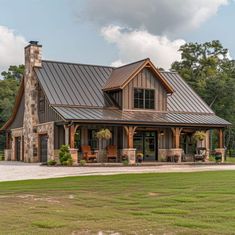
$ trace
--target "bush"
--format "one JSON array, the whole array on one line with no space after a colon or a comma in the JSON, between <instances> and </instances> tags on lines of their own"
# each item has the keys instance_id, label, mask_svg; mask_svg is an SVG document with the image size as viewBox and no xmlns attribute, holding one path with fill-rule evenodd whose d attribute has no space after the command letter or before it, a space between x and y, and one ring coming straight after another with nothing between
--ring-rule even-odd
<instances>
[{"instance_id":1,"label":"bush","mask_svg":"<svg viewBox=\"0 0 235 235\"><path fill-rule=\"evenodd\" d=\"M57 164L56 160L50 160L46 163L48 164L46 165L53 166Z\"/></svg>"},{"instance_id":2,"label":"bush","mask_svg":"<svg viewBox=\"0 0 235 235\"><path fill-rule=\"evenodd\" d=\"M129 161L127 160L123 160L122 162L124 166L128 166L129 165Z\"/></svg>"},{"instance_id":3,"label":"bush","mask_svg":"<svg viewBox=\"0 0 235 235\"><path fill-rule=\"evenodd\" d=\"M71 155L69 151L69 146L67 145L62 145L60 148L59 157L60 163L64 166L71 166L73 164L73 160Z\"/></svg>"},{"instance_id":4,"label":"bush","mask_svg":"<svg viewBox=\"0 0 235 235\"><path fill-rule=\"evenodd\" d=\"M81 166L85 166L86 162L85 160L80 160L80 164Z\"/></svg>"}]
</instances>

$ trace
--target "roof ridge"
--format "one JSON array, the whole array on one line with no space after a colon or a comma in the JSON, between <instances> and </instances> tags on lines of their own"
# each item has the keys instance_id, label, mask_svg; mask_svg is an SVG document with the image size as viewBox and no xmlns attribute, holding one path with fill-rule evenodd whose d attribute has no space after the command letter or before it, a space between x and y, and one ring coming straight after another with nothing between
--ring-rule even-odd
<instances>
[{"instance_id":1,"label":"roof ridge","mask_svg":"<svg viewBox=\"0 0 235 235\"><path fill-rule=\"evenodd\" d=\"M57 63L65 64L78 65L91 66L98 67L102 67L115 69L117 67L103 65L91 64L80 63L68 62L61 61L47 60L42 60L42 62Z\"/></svg>"},{"instance_id":2,"label":"roof ridge","mask_svg":"<svg viewBox=\"0 0 235 235\"><path fill-rule=\"evenodd\" d=\"M146 59L141 59L141 60L129 63L118 67L113 67L115 71L116 68L117 69L122 68L126 66L127 66L138 63L143 61L150 60L149 58L144 58Z\"/></svg>"},{"instance_id":3,"label":"roof ridge","mask_svg":"<svg viewBox=\"0 0 235 235\"><path fill-rule=\"evenodd\" d=\"M162 71L164 70L158 70L162 73L167 73L178 74L178 72L176 71L164 71L166 70Z\"/></svg>"}]
</instances>

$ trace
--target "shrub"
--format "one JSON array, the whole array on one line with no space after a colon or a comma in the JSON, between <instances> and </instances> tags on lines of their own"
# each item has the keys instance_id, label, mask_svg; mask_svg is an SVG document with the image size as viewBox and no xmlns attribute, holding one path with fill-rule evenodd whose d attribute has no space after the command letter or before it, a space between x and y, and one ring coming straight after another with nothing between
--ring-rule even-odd
<instances>
[{"instance_id":1,"label":"shrub","mask_svg":"<svg viewBox=\"0 0 235 235\"><path fill-rule=\"evenodd\" d=\"M57 164L56 160L50 160L46 163L50 166L53 166Z\"/></svg>"},{"instance_id":2,"label":"shrub","mask_svg":"<svg viewBox=\"0 0 235 235\"><path fill-rule=\"evenodd\" d=\"M85 166L86 162L85 160L80 160L80 164L81 166Z\"/></svg>"},{"instance_id":3,"label":"shrub","mask_svg":"<svg viewBox=\"0 0 235 235\"><path fill-rule=\"evenodd\" d=\"M64 166L69 166L73 164L73 160L71 155L69 151L69 146L67 145L62 145L60 148L59 157L60 163Z\"/></svg>"},{"instance_id":4,"label":"shrub","mask_svg":"<svg viewBox=\"0 0 235 235\"><path fill-rule=\"evenodd\" d=\"M122 162L124 166L128 166L129 165L129 161L127 160L123 160Z\"/></svg>"}]
</instances>

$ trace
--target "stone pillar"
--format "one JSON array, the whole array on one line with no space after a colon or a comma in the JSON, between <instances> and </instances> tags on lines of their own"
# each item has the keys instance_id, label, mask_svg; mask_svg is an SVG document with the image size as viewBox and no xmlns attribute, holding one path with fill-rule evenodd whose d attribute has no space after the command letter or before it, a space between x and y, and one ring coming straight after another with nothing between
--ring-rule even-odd
<instances>
[{"instance_id":1,"label":"stone pillar","mask_svg":"<svg viewBox=\"0 0 235 235\"><path fill-rule=\"evenodd\" d=\"M124 128L126 133L127 139L127 146L128 148L123 149L123 155L126 155L128 157L128 161L130 165L132 165L136 163L136 149L133 148L133 141L134 133L137 127L131 126L124 126Z\"/></svg>"},{"instance_id":2,"label":"stone pillar","mask_svg":"<svg viewBox=\"0 0 235 235\"><path fill-rule=\"evenodd\" d=\"M171 157L178 156L179 156L178 162L181 162L182 160L182 156L183 150L180 148L171 148L170 150L169 148L167 155Z\"/></svg>"},{"instance_id":3,"label":"stone pillar","mask_svg":"<svg viewBox=\"0 0 235 235\"><path fill-rule=\"evenodd\" d=\"M215 149L216 152L220 152L222 155L222 162L224 162L225 156L226 151L225 151L224 147L224 143L222 142L224 142L223 129L219 128L221 129L218 129L218 148Z\"/></svg>"},{"instance_id":4,"label":"stone pillar","mask_svg":"<svg viewBox=\"0 0 235 235\"><path fill-rule=\"evenodd\" d=\"M77 165L78 163L78 149L72 148L69 149L69 150L73 160L73 165Z\"/></svg>"},{"instance_id":5,"label":"stone pillar","mask_svg":"<svg viewBox=\"0 0 235 235\"><path fill-rule=\"evenodd\" d=\"M24 79L25 101L24 123L23 127L24 143L25 143L24 150L24 157L26 162L36 162L39 160L38 153L38 140L37 131L34 127L39 123L38 116L38 82L35 75L34 68L42 66L41 59L41 46L36 42L31 41L29 45L25 47L25 70Z\"/></svg>"},{"instance_id":6,"label":"stone pillar","mask_svg":"<svg viewBox=\"0 0 235 235\"><path fill-rule=\"evenodd\" d=\"M127 148L122 150L122 155L126 155L128 157L128 161L130 165L132 165L136 163L136 149L134 148Z\"/></svg>"}]
</instances>

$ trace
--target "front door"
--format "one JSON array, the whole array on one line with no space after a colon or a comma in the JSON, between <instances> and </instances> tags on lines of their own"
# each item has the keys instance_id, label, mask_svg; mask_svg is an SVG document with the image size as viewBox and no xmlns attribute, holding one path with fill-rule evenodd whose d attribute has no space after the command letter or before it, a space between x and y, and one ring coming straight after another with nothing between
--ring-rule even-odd
<instances>
[{"instance_id":1,"label":"front door","mask_svg":"<svg viewBox=\"0 0 235 235\"><path fill-rule=\"evenodd\" d=\"M158 158L157 153L158 153L157 149L157 132L151 131L138 131L134 136L134 148L136 148L138 154L139 153L143 153L144 157L143 161L157 161Z\"/></svg>"},{"instance_id":2,"label":"front door","mask_svg":"<svg viewBox=\"0 0 235 235\"><path fill-rule=\"evenodd\" d=\"M21 137L16 137L15 140L15 155L16 153L15 157L16 161L20 161L20 157L21 153L20 155L21 151Z\"/></svg>"},{"instance_id":3,"label":"front door","mask_svg":"<svg viewBox=\"0 0 235 235\"><path fill-rule=\"evenodd\" d=\"M48 136L46 135L40 135L39 140L40 138L40 162L46 163L48 159Z\"/></svg>"}]
</instances>

